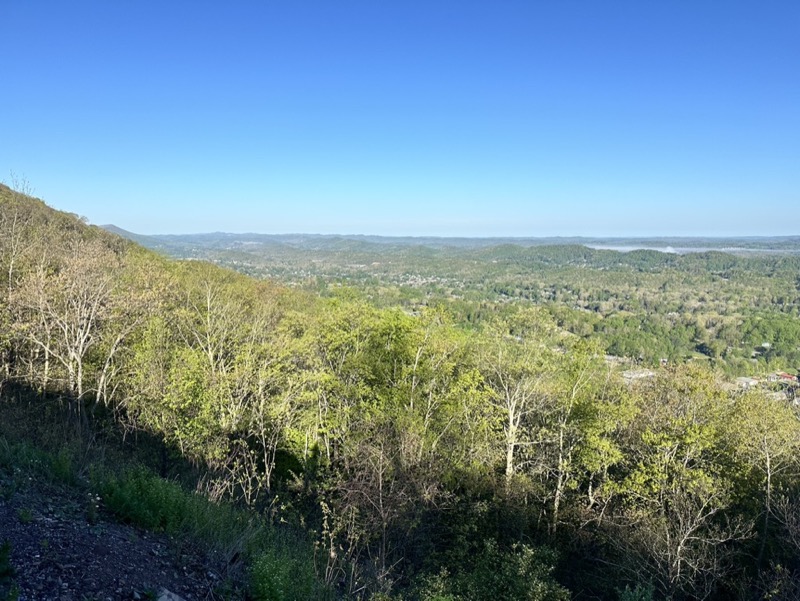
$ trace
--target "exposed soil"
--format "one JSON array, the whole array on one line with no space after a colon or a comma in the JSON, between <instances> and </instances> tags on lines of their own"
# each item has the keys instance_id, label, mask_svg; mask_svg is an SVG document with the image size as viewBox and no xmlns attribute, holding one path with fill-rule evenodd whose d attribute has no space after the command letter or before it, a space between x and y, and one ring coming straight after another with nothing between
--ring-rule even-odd
<instances>
[{"instance_id":1,"label":"exposed soil","mask_svg":"<svg viewBox=\"0 0 800 601\"><path fill-rule=\"evenodd\" d=\"M159 599L164 588L188 601L219 599L223 578L219 560L185 543L116 522L101 509L89 495L72 489L30 480L21 487L13 486L0 475L0 544L7 540L11 545L10 562L15 572L12 580L18 588L20 601L45 600L72 601L109 601Z\"/></svg>"}]
</instances>

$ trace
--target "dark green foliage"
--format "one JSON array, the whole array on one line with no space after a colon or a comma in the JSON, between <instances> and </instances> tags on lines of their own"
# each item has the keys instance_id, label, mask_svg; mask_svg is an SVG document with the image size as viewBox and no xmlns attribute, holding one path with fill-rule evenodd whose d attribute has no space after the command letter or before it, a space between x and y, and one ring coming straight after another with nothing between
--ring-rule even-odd
<instances>
[{"instance_id":1,"label":"dark green foliage","mask_svg":"<svg viewBox=\"0 0 800 601\"><path fill-rule=\"evenodd\" d=\"M289 547L276 545L268 548L258 554L254 559L250 577L250 594L255 601L297 601L333 599L333 595L319 582L316 576L313 556L307 553L307 549L299 549L295 546Z\"/></svg>"},{"instance_id":2,"label":"dark green foliage","mask_svg":"<svg viewBox=\"0 0 800 601\"><path fill-rule=\"evenodd\" d=\"M507 551L500 550L495 542L487 541L481 551L472 556L466 564L452 567L456 572L451 573L446 569L435 575L425 578L416 594L419 601L493 601L500 599L511 601L564 601L570 598L568 591L556 583L551 574L557 558L553 552L542 548L535 548L525 545L515 545Z\"/></svg>"},{"instance_id":3,"label":"dark green foliage","mask_svg":"<svg viewBox=\"0 0 800 601\"><path fill-rule=\"evenodd\" d=\"M74 465L73 450L64 447L55 454L40 450L25 441L11 442L4 436L0 434L0 470L6 470L13 473L15 469L33 473L52 483L72 485L77 482L77 474ZM13 486L13 476L8 486Z\"/></svg>"},{"instance_id":4,"label":"dark green foliage","mask_svg":"<svg viewBox=\"0 0 800 601\"><path fill-rule=\"evenodd\" d=\"M626 585L624 589L618 591L619 597L619 601L653 601L654 597L654 587L651 585L644 585L638 584L632 589L630 585Z\"/></svg>"},{"instance_id":5,"label":"dark green foliage","mask_svg":"<svg viewBox=\"0 0 800 601\"><path fill-rule=\"evenodd\" d=\"M52 458L50 470L54 479L62 483L71 485L76 483L76 470L73 461L73 456L71 452L65 448Z\"/></svg>"},{"instance_id":6,"label":"dark green foliage","mask_svg":"<svg viewBox=\"0 0 800 601\"><path fill-rule=\"evenodd\" d=\"M22 524L29 524L34 520L32 511L28 508L20 508L17 513L17 517Z\"/></svg>"},{"instance_id":7,"label":"dark green foliage","mask_svg":"<svg viewBox=\"0 0 800 601\"><path fill-rule=\"evenodd\" d=\"M19 591L14 581L15 571L10 562L11 546L10 542L6 540L0 546L0 601L16 601L18 598Z\"/></svg>"},{"instance_id":8,"label":"dark green foliage","mask_svg":"<svg viewBox=\"0 0 800 601\"><path fill-rule=\"evenodd\" d=\"M1 546L0 544L0 586L7 585L15 573L13 566L11 566L10 561L11 545L9 541L5 540Z\"/></svg>"}]
</instances>

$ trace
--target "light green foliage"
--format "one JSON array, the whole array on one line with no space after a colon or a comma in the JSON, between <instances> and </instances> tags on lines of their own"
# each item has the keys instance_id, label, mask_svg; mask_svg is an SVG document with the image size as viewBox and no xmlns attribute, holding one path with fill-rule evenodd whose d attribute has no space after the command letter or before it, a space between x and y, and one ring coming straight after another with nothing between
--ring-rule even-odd
<instances>
[{"instance_id":1,"label":"light green foliage","mask_svg":"<svg viewBox=\"0 0 800 601\"><path fill-rule=\"evenodd\" d=\"M547 378L554 373L553 367L556 353L552 347L553 324L540 311L517 320L523 324L515 329L500 320L486 329L481 339L480 354L480 367L498 428L502 433L503 448L500 453L505 464L506 489L510 489L514 479L519 473L519 463L526 463L532 453L536 453L537 436L536 419L548 401ZM551 338L534 336L538 332L547 332Z\"/></svg>"},{"instance_id":2,"label":"light green foliage","mask_svg":"<svg viewBox=\"0 0 800 601\"><path fill-rule=\"evenodd\" d=\"M633 418L634 408L627 392L606 365L599 346L560 333L547 315L535 310L516 315L507 332L497 327L484 333L483 352L483 373L503 435L506 484L507 491L524 489L526 480L533 488L533 492L548 509L551 532L557 531L565 498L585 493L588 507L593 506L610 467L622 460L622 452L614 436Z\"/></svg>"},{"instance_id":3,"label":"light green foliage","mask_svg":"<svg viewBox=\"0 0 800 601\"><path fill-rule=\"evenodd\" d=\"M550 402L543 414L541 438L545 457L549 456L544 473L551 486L552 510L551 527L555 532L559 523L559 511L568 495L585 495L587 508L592 508L608 476L608 471L625 457L618 441L618 435L634 417L635 409L630 396L617 377L606 365L599 347L582 340L569 340L557 355L549 385Z\"/></svg>"},{"instance_id":4,"label":"light green foliage","mask_svg":"<svg viewBox=\"0 0 800 601\"><path fill-rule=\"evenodd\" d=\"M213 375L208 368L207 358L201 350L194 348L181 348L177 352L168 377L168 388L164 391L163 406L171 420L166 431L172 435L168 438L175 440L183 453L191 457L202 458L212 464L222 459L225 452L222 423L223 402L220 398L220 383L214 380Z\"/></svg>"},{"instance_id":5,"label":"light green foliage","mask_svg":"<svg viewBox=\"0 0 800 601\"><path fill-rule=\"evenodd\" d=\"M638 391L646 407L632 425L638 441L634 441L626 459L631 469L623 480L617 482L613 487L625 502L624 514L631 530L624 540L628 541L628 560L640 563L637 569L649 571L659 592L669 598L686 594L690 591L711 591L716 576L731 560L728 542L747 538L750 526L732 514L726 519L718 519L730 508L732 489L731 474L725 470L725 426L731 417L732 404L713 375L697 367L689 367L660 377Z\"/></svg>"},{"instance_id":6,"label":"light green foliage","mask_svg":"<svg viewBox=\"0 0 800 601\"><path fill-rule=\"evenodd\" d=\"M475 241L460 246L441 240L385 240L378 242L332 238L297 239L290 245L253 241L235 253L220 250L220 242L212 236L153 241L178 256L202 256L258 276L267 277L331 294L342 282L355 287L379 306L402 306L416 311L434 300L448 304L464 323L479 324L514 306L542 305L555 315L558 325L582 337L599 338L608 352L655 365L663 358L678 362L698 355L731 373L748 376L753 369L749 359L755 347L777 334L774 349L758 357L764 368L796 368L797 350L789 335L798 309L797 273L800 263L795 255L797 240L771 241L773 253L727 254L719 252L702 252L680 255L644 250L622 253L570 244L554 246L496 240L491 244ZM681 242L702 247L759 247L759 241L713 239ZM778 327L751 328L752 320L761 319ZM768 337L757 341L749 333L759 330ZM675 242L654 243L662 248Z\"/></svg>"},{"instance_id":7,"label":"light green foliage","mask_svg":"<svg viewBox=\"0 0 800 601\"><path fill-rule=\"evenodd\" d=\"M398 531L411 532L422 514L444 498L443 483L453 478L447 470L455 467L442 460L447 454L456 461L471 462L479 456L468 443L481 439L481 429L476 422L476 402L481 396L475 370L464 366L465 338L450 327L446 316L433 310L416 319L396 310L376 311L363 305L341 305L337 300L316 326L323 330L310 329L318 376L314 393L320 445L330 469L326 493L330 532L340 538L347 558L370 548L378 578L386 582Z\"/></svg>"},{"instance_id":8,"label":"light green foliage","mask_svg":"<svg viewBox=\"0 0 800 601\"><path fill-rule=\"evenodd\" d=\"M451 589L453 588L451 576L445 568L437 574L423 578L417 594L419 601L459 601L459 597Z\"/></svg>"},{"instance_id":9,"label":"light green foliage","mask_svg":"<svg viewBox=\"0 0 800 601\"><path fill-rule=\"evenodd\" d=\"M761 500L760 539L758 562L763 562L768 542L774 536L770 531L771 522L782 519L775 515L775 496L782 495L792 497L797 494L800 474L800 422L797 410L784 401L756 392L740 395L736 400L730 417L725 424L725 435L731 457L730 471L732 477L737 479L737 490L744 505L751 505L756 498Z\"/></svg>"},{"instance_id":10,"label":"light green foliage","mask_svg":"<svg viewBox=\"0 0 800 601\"><path fill-rule=\"evenodd\" d=\"M772 368L780 367L792 369L800 369L800 346L797 342L800 338L800 321L796 315L789 315L767 311L763 311L747 317L741 325L742 341L746 348L752 352L756 352L758 361L767 367ZM768 347L761 346L766 342Z\"/></svg>"}]
</instances>

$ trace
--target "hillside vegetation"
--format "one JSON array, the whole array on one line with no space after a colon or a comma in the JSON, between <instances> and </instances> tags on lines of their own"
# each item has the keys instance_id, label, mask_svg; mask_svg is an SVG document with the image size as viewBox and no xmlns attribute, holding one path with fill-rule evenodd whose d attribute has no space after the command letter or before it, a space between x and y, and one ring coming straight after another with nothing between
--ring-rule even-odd
<instances>
[{"instance_id":1,"label":"hillside vegetation","mask_svg":"<svg viewBox=\"0 0 800 601\"><path fill-rule=\"evenodd\" d=\"M772 340L781 361L789 361L798 316L792 258L770 257L774 272L759 274L742 259L719 254L664 259L648 251L629 255L575 248L473 250L476 262L492 255L508 279L486 271L438 301L428 287L412 301L390 302L379 278L355 289L325 281L291 288L203 262L170 260L7 188L0 188L0 408L3 440L41 445L50 453L74 449L74 463L104 465L95 485L109 511L142 526L195 536L211 546L217 533L238 534L226 545L247 567L226 594L262 599L324 598L438 601L601 599L788 599L800 597L800 423L795 405L765 390L737 391L726 384L714 361L685 361L682 349L652 376L625 383L607 353L661 359L668 342L698 317L673 285L692 290L718 313L718 321L691 333L688 344L713 343L731 331L731 349L745 348L746 324L783 324ZM437 252L415 248L409 260L436 277ZM548 276L533 283L517 260L522 252ZM189 518L219 510L212 533ZM766 289L785 293L785 312L766 299ZM501 301L526 295L549 298L547 303ZM497 289L495 299L470 297L478 289ZM605 294L599 274L616 282ZM618 307L627 289L632 310ZM628 335L642 347L623 350ZM580 304L611 303L594 311Z\"/></svg>"},{"instance_id":2,"label":"hillside vegetation","mask_svg":"<svg viewBox=\"0 0 800 601\"><path fill-rule=\"evenodd\" d=\"M598 341L607 353L652 366L668 361L703 360L731 375L750 376L800 368L800 279L800 238L518 239L387 238L363 236L216 234L172 236L139 236L116 229L123 235L174 258L207 260L259 278L268 278L326 296L342 285L358 289L373 305L417 310L431 304L445 304L458 323L479 325L484 317L506 311L508 305L540 306L553 316L558 325L579 336ZM673 246L690 252L683 254L656 251ZM635 249L624 253L601 245Z\"/></svg>"}]
</instances>

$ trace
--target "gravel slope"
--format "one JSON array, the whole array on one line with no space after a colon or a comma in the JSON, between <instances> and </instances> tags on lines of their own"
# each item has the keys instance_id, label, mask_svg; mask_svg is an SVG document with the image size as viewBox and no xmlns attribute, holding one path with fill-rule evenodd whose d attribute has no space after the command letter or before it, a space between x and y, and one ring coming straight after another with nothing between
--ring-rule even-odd
<instances>
[{"instance_id":1,"label":"gravel slope","mask_svg":"<svg viewBox=\"0 0 800 601\"><path fill-rule=\"evenodd\" d=\"M196 549L166 537L113 521L102 509L94 510L95 502L87 493L30 480L18 490L0 475L0 544L7 541L11 543L10 563L14 570L13 581L19 589L19 601L46 600L71 601L115 601L135 599L159 599L164 588L188 601L221 598L216 592L222 583L220 562Z\"/></svg>"}]
</instances>

